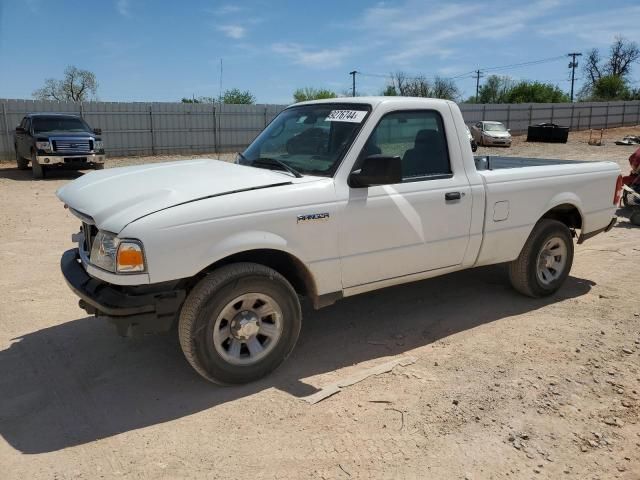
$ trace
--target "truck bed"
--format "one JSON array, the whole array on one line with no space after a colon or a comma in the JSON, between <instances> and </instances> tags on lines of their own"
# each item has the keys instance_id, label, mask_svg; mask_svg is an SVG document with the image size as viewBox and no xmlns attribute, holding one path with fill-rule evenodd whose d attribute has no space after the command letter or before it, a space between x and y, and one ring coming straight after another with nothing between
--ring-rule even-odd
<instances>
[{"instance_id":1,"label":"truck bed","mask_svg":"<svg viewBox=\"0 0 640 480\"><path fill-rule=\"evenodd\" d=\"M475 166L478 171L489 170L507 169L538 166L543 166L578 163L585 163L585 161L567 160L519 157L486 156L474 156Z\"/></svg>"}]
</instances>

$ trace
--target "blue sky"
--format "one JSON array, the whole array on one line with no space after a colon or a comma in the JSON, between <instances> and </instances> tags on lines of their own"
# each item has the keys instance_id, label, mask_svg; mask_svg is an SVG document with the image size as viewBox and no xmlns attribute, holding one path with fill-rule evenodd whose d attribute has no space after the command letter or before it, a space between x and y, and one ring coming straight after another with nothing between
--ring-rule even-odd
<instances>
[{"instance_id":1,"label":"blue sky","mask_svg":"<svg viewBox=\"0 0 640 480\"><path fill-rule=\"evenodd\" d=\"M0 98L29 98L47 77L60 78L65 67L70 64L95 72L100 84L97 98L108 101L174 101L189 95L217 96L219 92L219 67L223 58L223 89L235 87L252 91L260 103L290 103L294 89L306 86L325 87L342 94L351 88L349 70L381 75L400 70L413 74L457 76L473 70L555 57L574 51L586 52L590 48L606 49L617 33L640 43L640 4L636 1L603 2L590 0L456 1L407 0L375 2L353 0L220 2L211 0L99 0L0 0ZM568 59L564 58L536 65L494 71L517 79L526 78L555 83L568 91ZM385 78L369 75L357 75L359 93L377 94L384 88ZM475 92L475 79L464 75L455 80L466 97ZM636 64L633 71L634 86L640 78L640 65Z\"/></svg>"}]
</instances>

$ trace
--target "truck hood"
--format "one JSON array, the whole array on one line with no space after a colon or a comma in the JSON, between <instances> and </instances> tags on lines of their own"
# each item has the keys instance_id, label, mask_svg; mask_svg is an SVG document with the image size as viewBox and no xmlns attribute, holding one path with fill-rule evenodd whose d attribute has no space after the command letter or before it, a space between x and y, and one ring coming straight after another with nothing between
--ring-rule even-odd
<instances>
[{"instance_id":1,"label":"truck hood","mask_svg":"<svg viewBox=\"0 0 640 480\"><path fill-rule=\"evenodd\" d=\"M152 213L174 206L201 199L255 189L272 187L305 181L305 177L297 179L283 173L208 159L181 161L109 169L88 173L60 188L56 194L61 201L83 216L89 217L101 229L118 234L127 224Z\"/></svg>"}]
</instances>

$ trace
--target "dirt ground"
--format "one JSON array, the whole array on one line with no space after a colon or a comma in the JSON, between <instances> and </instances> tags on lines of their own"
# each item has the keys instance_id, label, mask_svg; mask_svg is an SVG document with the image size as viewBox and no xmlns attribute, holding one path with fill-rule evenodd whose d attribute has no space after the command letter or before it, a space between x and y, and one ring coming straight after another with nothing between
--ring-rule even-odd
<instances>
[{"instance_id":1,"label":"dirt ground","mask_svg":"<svg viewBox=\"0 0 640 480\"><path fill-rule=\"evenodd\" d=\"M511 478L640 479L640 305L636 273L640 252L640 230L627 221L628 212L621 210L616 228L577 247L574 266L564 288L548 299L529 299L510 289L503 266L481 268L349 298L318 312L305 307L302 335L293 355L277 372L263 380L246 386L222 388L208 384L189 368L173 335L148 336L141 339L122 339L104 320L86 316L63 281L58 264L61 252L73 246L70 237L79 224L54 197L55 190L80 174L63 172L39 182L7 163L0 164L0 461L2 479L185 478L309 478L506 479ZM640 129L608 131L604 147L589 147L584 133L573 134L567 145L528 144L518 138L511 149L480 149L479 153L618 161L625 173L633 147L614 146L612 140ZM300 399L317 389L393 359L411 355L416 362L364 380L313 406ZM112 166L170 159L111 159Z\"/></svg>"}]
</instances>

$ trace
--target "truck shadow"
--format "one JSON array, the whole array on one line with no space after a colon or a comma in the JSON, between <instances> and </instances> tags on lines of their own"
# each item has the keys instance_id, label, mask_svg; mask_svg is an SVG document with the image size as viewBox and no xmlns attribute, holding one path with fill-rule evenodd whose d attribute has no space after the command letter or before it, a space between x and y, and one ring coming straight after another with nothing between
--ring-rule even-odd
<instances>
[{"instance_id":1,"label":"truck shadow","mask_svg":"<svg viewBox=\"0 0 640 480\"><path fill-rule=\"evenodd\" d=\"M6 179L16 181L28 181L35 182L53 180L67 179L72 180L78 178L84 174L84 171L68 168L58 168L46 171L45 178L41 180L34 180L31 169L25 170L20 170L14 167L9 167L7 168L0 168L0 179Z\"/></svg>"},{"instance_id":2,"label":"truck shadow","mask_svg":"<svg viewBox=\"0 0 640 480\"><path fill-rule=\"evenodd\" d=\"M175 335L151 336L136 340L119 338L105 320L89 317L67 322L34 332L15 340L8 349L0 352L0 434L14 448L26 454L35 454L55 451L183 417L274 388L296 397L307 395L316 391L303 379L365 361L404 353L450 335L588 293L594 282L569 276L564 287L554 296L543 299L526 298L516 293L508 286L502 266L475 269L346 299L331 307L318 311L305 307L302 334L294 353L280 369L265 379L248 385L229 387L219 387L203 381L188 365L179 349Z\"/></svg>"}]
</instances>

